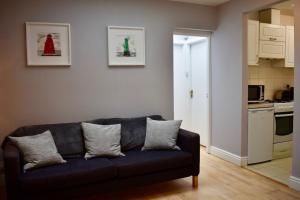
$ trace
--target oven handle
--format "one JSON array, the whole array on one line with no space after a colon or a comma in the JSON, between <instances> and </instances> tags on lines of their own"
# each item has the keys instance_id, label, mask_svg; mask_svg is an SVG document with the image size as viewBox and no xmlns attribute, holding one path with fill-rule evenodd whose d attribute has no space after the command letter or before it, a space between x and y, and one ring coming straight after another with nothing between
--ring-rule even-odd
<instances>
[{"instance_id":1,"label":"oven handle","mask_svg":"<svg viewBox=\"0 0 300 200\"><path fill-rule=\"evenodd\" d=\"M276 122L276 117L274 114L273 128L273 145L275 141L276 129L277 131Z\"/></svg>"},{"instance_id":2,"label":"oven handle","mask_svg":"<svg viewBox=\"0 0 300 200\"><path fill-rule=\"evenodd\" d=\"M294 114L292 113L290 114L275 114L275 117L287 117L294 116Z\"/></svg>"}]
</instances>

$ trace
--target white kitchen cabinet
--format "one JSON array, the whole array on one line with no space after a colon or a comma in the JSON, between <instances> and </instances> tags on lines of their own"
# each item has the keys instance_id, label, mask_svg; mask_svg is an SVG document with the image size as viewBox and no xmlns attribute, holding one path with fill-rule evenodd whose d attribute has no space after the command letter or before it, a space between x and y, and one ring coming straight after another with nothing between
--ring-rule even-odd
<instances>
[{"instance_id":1,"label":"white kitchen cabinet","mask_svg":"<svg viewBox=\"0 0 300 200\"><path fill-rule=\"evenodd\" d=\"M258 65L259 57L258 58L259 42L259 21L252 20L248 20L248 65Z\"/></svg>"},{"instance_id":2,"label":"white kitchen cabinet","mask_svg":"<svg viewBox=\"0 0 300 200\"><path fill-rule=\"evenodd\" d=\"M286 33L285 26L275 25L274 24L260 23L260 40L266 41L270 41L283 42L285 41L285 35Z\"/></svg>"},{"instance_id":3,"label":"white kitchen cabinet","mask_svg":"<svg viewBox=\"0 0 300 200\"><path fill-rule=\"evenodd\" d=\"M294 26L286 26L286 43L285 60L285 67L289 67L293 68L295 66L294 63Z\"/></svg>"},{"instance_id":4,"label":"white kitchen cabinet","mask_svg":"<svg viewBox=\"0 0 300 200\"><path fill-rule=\"evenodd\" d=\"M276 25L272 24L260 23L260 31L259 52L259 56L260 58L279 59L284 59L285 57L285 53L286 45L285 40L286 42L286 33L285 26Z\"/></svg>"},{"instance_id":5,"label":"white kitchen cabinet","mask_svg":"<svg viewBox=\"0 0 300 200\"><path fill-rule=\"evenodd\" d=\"M272 160L273 148L273 133L274 111L274 107L270 108L266 108L250 109L248 111L248 164L250 164L262 162Z\"/></svg>"},{"instance_id":6,"label":"white kitchen cabinet","mask_svg":"<svg viewBox=\"0 0 300 200\"><path fill-rule=\"evenodd\" d=\"M285 57L285 42L280 42L264 41L260 41L259 46L259 57L261 58L284 59Z\"/></svg>"}]
</instances>

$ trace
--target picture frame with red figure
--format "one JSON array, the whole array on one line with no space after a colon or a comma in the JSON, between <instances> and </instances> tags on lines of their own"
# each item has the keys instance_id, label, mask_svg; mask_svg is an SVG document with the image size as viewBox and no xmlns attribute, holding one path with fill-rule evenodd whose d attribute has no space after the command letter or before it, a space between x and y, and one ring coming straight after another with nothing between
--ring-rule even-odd
<instances>
[{"instance_id":1,"label":"picture frame with red figure","mask_svg":"<svg viewBox=\"0 0 300 200\"><path fill-rule=\"evenodd\" d=\"M34 22L26 22L26 30L27 62L27 66L71 66L71 43L70 24L64 23L56 23Z\"/></svg>"}]
</instances>

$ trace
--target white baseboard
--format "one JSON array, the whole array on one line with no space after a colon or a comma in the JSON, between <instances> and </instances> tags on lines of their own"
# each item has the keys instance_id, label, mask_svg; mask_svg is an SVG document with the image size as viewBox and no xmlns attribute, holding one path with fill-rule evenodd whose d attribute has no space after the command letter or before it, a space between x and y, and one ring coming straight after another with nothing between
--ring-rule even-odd
<instances>
[{"instance_id":1,"label":"white baseboard","mask_svg":"<svg viewBox=\"0 0 300 200\"><path fill-rule=\"evenodd\" d=\"M241 162L240 166L244 167L248 165L248 157L239 157L241 158Z\"/></svg>"},{"instance_id":2,"label":"white baseboard","mask_svg":"<svg viewBox=\"0 0 300 200\"><path fill-rule=\"evenodd\" d=\"M292 188L296 190L300 191L300 178L292 176L290 176L289 179L289 184L288 184L290 188Z\"/></svg>"},{"instance_id":3,"label":"white baseboard","mask_svg":"<svg viewBox=\"0 0 300 200\"><path fill-rule=\"evenodd\" d=\"M206 148L206 152L209 154L211 154L211 146L209 144Z\"/></svg>"},{"instance_id":4,"label":"white baseboard","mask_svg":"<svg viewBox=\"0 0 300 200\"><path fill-rule=\"evenodd\" d=\"M216 156L227 161L239 166L246 166L247 164L247 157L241 157L237 155L233 154L229 152L213 146L211 146L210 149L211 154Z\"/></svg>"}]
</instances>

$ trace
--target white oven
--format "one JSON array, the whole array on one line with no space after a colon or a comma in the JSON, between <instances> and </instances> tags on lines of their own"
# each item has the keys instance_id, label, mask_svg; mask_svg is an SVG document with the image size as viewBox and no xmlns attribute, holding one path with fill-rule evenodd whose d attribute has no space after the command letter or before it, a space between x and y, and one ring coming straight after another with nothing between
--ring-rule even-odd
<instances>
[{"instance_id":1,"label":"white oven","mask_svg":"<svg viewBox=\"0 0 300 200\"><path fill-rule=\"evenodd\" d=\"M273 159L280 159L289 157L292 155L293 125L293 120L294 116L293 109L293 102L286 102L284 103L274 103L274 122L273 153Z\"/></svg>"},{"instance_id":2,"label":"white oven","mask_svg":"<svg viewBox=\"0 0 300 200\"><path fill-rule=\"evenodd\" d=\"M293 102L288 102L290 103L275 103L274 105L275 109L274 118L274 144L292 141L293 137L293 120L294 116L293 109Z\"/></svg>"}]
</instances>

